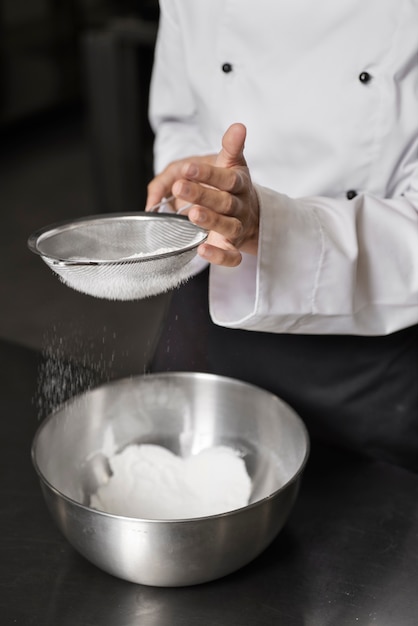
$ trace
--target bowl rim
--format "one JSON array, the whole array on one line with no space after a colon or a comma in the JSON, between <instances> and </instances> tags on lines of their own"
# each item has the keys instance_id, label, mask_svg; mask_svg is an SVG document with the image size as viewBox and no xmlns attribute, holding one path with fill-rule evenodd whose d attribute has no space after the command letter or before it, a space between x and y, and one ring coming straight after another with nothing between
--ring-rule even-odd
<instances>
[{"instance_id":1,"label":"bowl rim","mask_svg":"<svg viewBox=\"0 0 418 626\"><path fill-rule=\"evenodd\" d=\"M158 372L147 374L142 374L115 379L96 386L72 397L58 407L42 420L37 429L33 438L31 448L31 461L39 480L56 496L63 499L70 504L88 512L97 514L109 518L144 524L170 524L174 523L188 524L198 521L211 520L233 516L262 506L300 479L306 467L310 455L311 445L309 433L303 420L291 406L275 394L257 385L231 377L203 372L171 371L169 372ZM296 472L282 485L270 494L246 506L216 514L198 517L184 518L142 518L119 515L96 509L80 502L66 495L54 486L43 474L39 467L36 457L36 450L38 441L44 428L66 407L76 403L83 396L105 387L116 386L139 378L143 379L174 378L199 378L217 380L253 388L266 394L286 407L301 429L305 446L303 458Z\"/></svg>"}]
</instances>

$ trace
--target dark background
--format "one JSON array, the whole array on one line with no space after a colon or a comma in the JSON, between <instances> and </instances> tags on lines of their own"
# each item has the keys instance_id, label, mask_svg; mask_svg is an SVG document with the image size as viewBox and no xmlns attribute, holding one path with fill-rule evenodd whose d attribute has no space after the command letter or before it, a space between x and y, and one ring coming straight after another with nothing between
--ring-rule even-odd
<instances>
[{"instance_id":1,"label":"dark background","mask_svg":"<svg viewBox=\"0 0 418 626\"><path fill-rule=\"evenodd\" d=\"M83 60L80 53L80 44L83 37L88 31L105 29L120 18L134 18L148 22L150 26L158 20L158 0L0 0L0 119L2 131L12 124L20 123L37 114L55 111L60 107L82 102L83 98L82 75Z\"/></svg>"}]
</instances>

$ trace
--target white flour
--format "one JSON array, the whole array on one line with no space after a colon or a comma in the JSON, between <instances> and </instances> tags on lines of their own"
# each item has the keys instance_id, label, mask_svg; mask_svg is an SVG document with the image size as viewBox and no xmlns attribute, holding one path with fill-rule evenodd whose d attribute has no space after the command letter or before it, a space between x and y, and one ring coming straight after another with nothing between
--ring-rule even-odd
<instances>
[{"instance_id":1,"label":"white flour","mask_svg":"<svg viewBox=\"0 0 418 626\"><path fill-rule=\"evenodd\" d=\"M170 256L153 258L146 254L136 253L125 263L71 266L60 265L47 263L50 267L60 278L63 283L77 291L94 297L121 301L142 299L171 290L187 280L191 276L190 261L197 253L192 249L186 252ZM170 248L161 248L155 252L161 254ZM144 261L135 263L135 258L144 257Z\"/></svg>"},{"instance_id":2,"label":"white flour","mask_svg":"<svg viewBox=\"0 0 418 626\"><path fill-rule=\"evenodd\" d=\"M156 249L156 250L144 252L138 252L131 255L125 258L124 260L128 259L132 259L144 257L156 256L169 253L175 252L177 248L172 246L170 247L164 247Z\"/></svg>"},{"instance_id":3,"label":"white flour","mask_svg":"<svg viewBox=\"0 0 418 626\"><path fill-rule=\"evenodd\" d=\"M100 487L96 493L91 496L90 506L106 512L129 517L152 519L182 519L209 516L233 510L248 505L251 489L251 481L246 470L245 463L232 448L225 446L217 446L203 450L198 454L183 458L178 457L166 448L150 444L137 445L133 444L109 459L110 466L113 473L106 484Z\"/></svg>"},{"instance_id":4,"label":"white flour","mask_svg":"<svg viewBox=\"0 0 418 626\"><path fill-rule=\"evenodd\" d=\"M47 330L43 337L42 359L38 371L37 388L33 401L38 410L38 418L42 419L54 411L68 400L101 384L110 380L115 360L116 335L110 336L105 327L97 326L97 335L86 337L78 325L74 326L70 323L63 323L53 326Z\"/></svg>"}]
</instances>

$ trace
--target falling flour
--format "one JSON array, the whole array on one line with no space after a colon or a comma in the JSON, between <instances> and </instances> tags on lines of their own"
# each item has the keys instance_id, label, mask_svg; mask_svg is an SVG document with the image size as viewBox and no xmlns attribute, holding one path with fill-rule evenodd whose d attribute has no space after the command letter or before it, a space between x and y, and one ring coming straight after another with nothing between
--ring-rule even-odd
<instances>
[{"instance_id":1,"label":"falling flour","mask_svg":"<svg viewBox=\"0 0 418 626\"><path fill-rule=\"evenodd\" d=\"M101 486L91 497L90 506L96 509L122 516L151 519L180 519L202 517L227 512L247 505L250 497L251 483L244 461L235 450L226 446L215 446L185 458L181 458L167 449L157 445L147 444L138 445L134 444L128 446L121 452L109 458L109 462L112 473L107 483Z\"/></svg>"},{"instance_id":2,"label":"falling flour","mask_svg":"<svg viewBox=\"0 0 418 626\"><path fill-rule=\"evenodd\" d=\"M116 352L116 335L109 336L105 327L97 327L97 337L88 337L77 328L68 323L49 328L43 337L42 358L38 369L37 386L33 402L37 409L39 419L43 419L70 399L97 386L110 380Z\"/></svg>"}]
</instances>

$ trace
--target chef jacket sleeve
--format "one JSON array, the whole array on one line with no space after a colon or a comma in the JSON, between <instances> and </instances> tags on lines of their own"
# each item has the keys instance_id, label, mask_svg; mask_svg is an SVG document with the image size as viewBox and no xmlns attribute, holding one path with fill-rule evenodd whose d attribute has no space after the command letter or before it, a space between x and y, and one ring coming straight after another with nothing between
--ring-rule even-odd
<instances>
[{"instance_id":1,"label":"chef jacket sleeve","mask_svg":"<svg viewBox=\"0 0 418 626\"><path fill-rule=\"evenodd\" d=\"M409 189L403 196L395 199L383 199L365 194L351 200L316 197L294 199L262 187L257 187L260 205L259 257L246 255L238 268L211 267L210 286L210 303L212 320L217 324L232 328L281 333L383 335L418 323L418 166Z\"/></svg>"}]
</instances>

